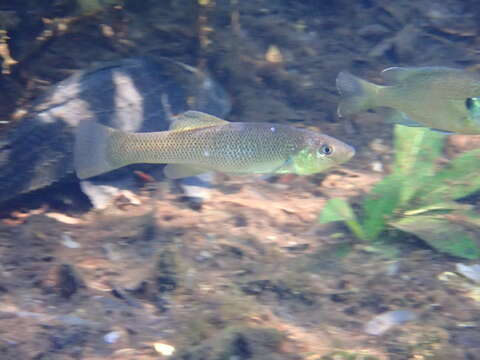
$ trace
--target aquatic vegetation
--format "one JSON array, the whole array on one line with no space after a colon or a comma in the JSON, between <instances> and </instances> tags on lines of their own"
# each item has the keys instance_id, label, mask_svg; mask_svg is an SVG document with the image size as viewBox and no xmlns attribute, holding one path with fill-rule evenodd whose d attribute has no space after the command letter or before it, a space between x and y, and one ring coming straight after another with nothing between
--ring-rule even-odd
<instances>
[{"instance_id":1,"label":"aquatic vegetation","mask_svg":"<svg viewBox=\"0 0 480 360\"><path fill-rule=\"evenodd\" d=\"M480 160L480 149L465 152L454 159L444 168L436 163L443 149L445 135L427 129L395 125L395 160L392 173L377 184L363 200L359 217L349 203L339 198L331 199L326 205L318 220L323 224L342 220L357 238L367 241L376 241L387 229L392 228L415 235L438 251L469 259L476 259L480 257L480 214L476 213L471 205L457 201L480 190L480 177L478 176Z\"/></svg>"}]
</instances>

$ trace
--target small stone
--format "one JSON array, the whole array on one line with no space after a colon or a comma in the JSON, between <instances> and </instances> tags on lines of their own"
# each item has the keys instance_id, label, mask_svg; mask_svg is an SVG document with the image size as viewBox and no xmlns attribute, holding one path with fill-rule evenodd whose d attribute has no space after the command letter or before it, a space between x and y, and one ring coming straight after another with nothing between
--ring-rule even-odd
<instances>
[{"instance_id":1,"label":"small stone","mask_svg":"<svg viewBox=\"0 0 480 360\"><path fill-rule=\"evenodd\" d=\"M206 260L211 259L213 257L211 253L205 250L201 251L195 258L198 262L202 262Z\"/></svg>"},{"instance_id":2,"label":"small stone","mask_svg":"<svg viewBox=\"0 0 480 360\"><path fill-rule=\"evenodd\" d=\"M272 64L279 64L283 63L283 56L279 48L275 45L270 45L265 54L265 60L268 62Z\"/></svg>"},{"instance_id":3,"label":"small stone","mask_svg":"<svg viewBox=\"0 0 480 360\"><path fill-rule=\"evenodd\" d=\"M103 338L105 342L109 344L113 344L118 341L118 340L121 336L121 333L117 331L112 331L108 333L103 337Z\"/></svg>"},{"instance_id":4,"label":"small stone","mask_svg":"<svg viewBox=\"0 0 480 360\"><path fill-rule=\"evenodd\" d=\"M62 242L63 245L69 248L74 249L80 248L81 246L78 242L74 241L71 236L67 233L63 233L61 236Z\"/></svg>"},{"instance_id":5,"label":"small stone","mask_svg":"<svg viewBox=\"0 0 480 360\"><path fill-rule=\"evenodd\" d=\"M153 346L156 352L157 352L162 355L167 357L173 355L174 351L175 353L175 349L173 346L163 343L154 343Z\"/></svg>"},{"instance_id":6,"label":"small stone","mask_svg":"<svg viewBox=\"0 0 480 360\"><path fill-rule=\"evenodd\" d=\"M456 266L456 271L468 279L476 283L480 284L480 264L470 265L472 266L461 264L463 263L457 263Z\"/></svg>"},{"instance_id":7,"label":"small stone","mask_svg":"<svg viewBox=\"0 0 480 360\"><path fill-rule=\"evenodd\" d=\"M374 161L370 164L371 170L375 172L382 173L384 169L383 166L382 162L378 161Z\"/></svg>"},{"instance_id":8,"label":"small stone","mask_svg":"<svg viewBox=\"0 0 480 360\"><path fill-rule=\"evenodd\" d=\"M387 331L391 328L396 325L402 324L408 321L416 320L418 315L414 312L409 310L404 309L402 310L389 311L376 316L365 324L364 331L368 334L377 336L381 335Z\"/></svg>"}]
</instances>

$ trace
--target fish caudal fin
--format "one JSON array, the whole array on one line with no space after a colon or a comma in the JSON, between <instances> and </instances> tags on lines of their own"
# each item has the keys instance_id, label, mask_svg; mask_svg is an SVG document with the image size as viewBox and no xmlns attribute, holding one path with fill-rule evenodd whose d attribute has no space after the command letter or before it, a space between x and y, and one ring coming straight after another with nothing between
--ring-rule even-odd
<instances>
[{"instance_id":1,"label":"fish caudal fin","mask_svg":"<svg viewBox=\"0 0 480 360\"><path fill-rule=\"evenodd\" d=\"M92 120L83 120L78 124L75 134L74 157L74 167L78 178L83 179L102 174L118 168L127 164L115 164L111 159L111 152L112 146L121 136L125 136L123 132L102 125Z\"/></svg>"},{"instance_id":2,"label":"fish caudal fin","mask_svg":"<svg viewBox=\"0 0 480 360\"><path fill-rule=\"evenodd\" d=\"M337 113L340 117L356 113L375 107L374 99L378 92L380 86L371 83L346 72L341 71L337 77L336 84L337 89L341 96L341 100L337 109Z\"/></svg>"}]
</instances>

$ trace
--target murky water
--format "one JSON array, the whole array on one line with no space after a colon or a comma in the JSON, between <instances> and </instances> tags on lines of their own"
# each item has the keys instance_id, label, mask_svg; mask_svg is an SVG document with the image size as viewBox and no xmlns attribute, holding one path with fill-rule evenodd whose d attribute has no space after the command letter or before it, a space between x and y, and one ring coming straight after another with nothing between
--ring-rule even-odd
<instances>
[{"instance_id":1,"label":"murky water","mask_svg":"<svg viewBox=\"0 0 480 360\"><path fill-rule=\"evenodd\" d=\"M478 135L445 134L388 123L384 110L337 117L336 75L343 70L378 84L386 84L379 72L388 67L448 66L471 72L473 79L478 68L478 8L475 1L267 1L209 0L151 1L61 0L43 4L26 0L0 3L1 120L0 149L0 359L10 359L308 359L478 359L480 354L479 285L480 229L478 194ZM214 173L173 181L164 178L162 164L135 164L80 183L73 169L75 130L80 121L94 121L129 132L166 131L175 117L189 109L205 112L233 122L269 122L320 131L356 147L354 159L326 172L308 176L292 174L244 175ZM480 94L458 101L469 108Z\"/></svg>"}]
</instances>

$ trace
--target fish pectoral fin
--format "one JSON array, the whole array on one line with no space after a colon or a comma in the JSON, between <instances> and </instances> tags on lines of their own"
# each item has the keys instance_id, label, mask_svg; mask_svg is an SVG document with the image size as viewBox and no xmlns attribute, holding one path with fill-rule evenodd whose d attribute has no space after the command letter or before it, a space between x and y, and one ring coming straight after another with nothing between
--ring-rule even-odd
<instances>
[{"instance_id":1,"label":"fish pectoral fin","mask_svg":"<svg viewBox=\"0 0 480 360\"><path fill-rule=\"evenodd\" d=\"M163 171L165 176L170 179L177 179L194 176L210 171L209 169L204 168L189 164L167 164Z\"/></svg>"},{"instance_id":2,"label":"fish pectoral fin","mask_svg":"<svg viewBox=\"0 0 480 360\"><path fill-rule=\"evenodd\" d=\"M292 157L289 157L288 159L284 161L281 165L275 168L274 169L271 173L272 174L285 174L292 173L293 171L293 161Z\"/></svg>"},{"instance_id":3,"label":"fish pectoral fin","mask_svg":"<svg viewBox=\"0 0 480 360\"><path fill-rule=\"evenodd\" d=\"M197 111L187 111L185 112L173 117L173 122L171 123L170 130L186 130L207 127L228 124L229 122L225 120L219 118L212 115Z\"/></svg>"},{"instance_id":4,"label":"fish pectoral fin","mask_svg":"<svg viewBox=\"0 0 480 360\"><path fill-rule=\"evenodd\" d=\"M391 109L390 109L386 112L385 117L386 121L390 123L404 125L404 126L415 127L420 127L425 126L411 119L408 115L403 112L397 110Z\"/></svg>"}]
</instances>

